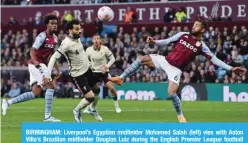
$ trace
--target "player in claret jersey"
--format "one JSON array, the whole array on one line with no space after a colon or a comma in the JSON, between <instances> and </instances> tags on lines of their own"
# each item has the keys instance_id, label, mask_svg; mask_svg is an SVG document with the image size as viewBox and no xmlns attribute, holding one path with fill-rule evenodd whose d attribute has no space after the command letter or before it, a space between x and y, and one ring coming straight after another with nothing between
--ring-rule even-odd
<instances>
[{"instance_id":1,"label":"player in claret jersey","mask_svg":"<svg viewBox=\"0 0 248 143\"><path fill-rule=\"evenodd\" d=\"M191 33L185 32L181 32L167 39L163 40L155 40L151 37L147 37L147 42L151 44L155 44L159 46L164 46L170 43L175 42L175 46L171 52L169 53L167 57L152 54L139 57L135 62L130 65L120 76L109 78L109 80L118 84L121 85L123 81L123 79L131 75L141 67L139 66L146 65L155 68L160 69L165 71L168 76L168 94L172 100L173 105L177 113L179 122L187 122L182 112L181 106L181 102L177 94L176 94L178 89L182 71L190 62L194 60L196 56L200 54L204 56L214 64L225 69L229 71L236 72L241 72L245 73L246 72L245 68L237 67L232 67L226 64L217 58L201 40L203 33L207 30L207 25L202 21L195 21L194 25L193 25Z\"/></svg>"},{"instance_id":2,"label":"player in claret jersey","mask_svg":"<svg viewBox=\"0 0 248 143\"><path fill-rule=\"evenodd\" d=\"M54 90L55 88L52 83L50 78L48 81L44 78L48 72L47 65L51 56L53 53L57 44L58 39L55 33L57 31L58 23L58 19L55 15L51 14L49 14L44 17L44 22L47 28L46 31L42 32L36 37L35 41L32 46L30 53L31 58L28 63L28 67L30 75L30 84L32 87L32 91L30 92L26 92L16 97L9 100L8 101L4 99L2 103L2 115L6 115L7 110L10 106L10 105L35 99L35 97L40 95L42 88L44 87L46 88L45 97L45 116L44 121L58 122L61 121L51 116L51 111L53 99ZM56 67L56 78L60 77L59 76L59 70L57 65Z\"/></svg>"}]
</instances>

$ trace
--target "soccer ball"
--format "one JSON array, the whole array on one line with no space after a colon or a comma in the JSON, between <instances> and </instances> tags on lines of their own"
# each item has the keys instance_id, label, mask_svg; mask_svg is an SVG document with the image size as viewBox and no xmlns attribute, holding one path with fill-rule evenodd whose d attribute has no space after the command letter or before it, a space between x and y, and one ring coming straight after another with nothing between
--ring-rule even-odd
<instances>
[{"instance_id":1,"label":"soccer ball","mask_svg":"<svg viewBox=\"0 0 248 143\"><path fill-rule=\"evenodd\" d=\"M181 92L181 95L182 101L196 101L197 99L197 94L193 86L189 85L187 85L184 87L183 88Z\"/></svg>"},{"instance_id":2,"label":"soccer ball","mask_svg":"<svg viewBox=\"0 0 248 143\"><path fill-rule=\"evenodd\" d=\"M110 7L106 6L102 6L101 9L100 7L97 13L98 17L101 21L109 21L113 20L114 16L114 12L113 11Z\"/></svg>"}]
</instances>

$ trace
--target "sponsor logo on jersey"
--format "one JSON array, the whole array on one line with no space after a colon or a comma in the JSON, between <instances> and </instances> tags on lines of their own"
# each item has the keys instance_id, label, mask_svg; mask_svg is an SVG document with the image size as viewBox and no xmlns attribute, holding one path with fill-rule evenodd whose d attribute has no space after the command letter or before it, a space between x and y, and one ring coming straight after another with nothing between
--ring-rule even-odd
<instances>
[{"instance_id":1,"label":"sponsor logo on jersey","mask_svg":"<svg viewBox=\"0 0 248 143\"><path fill-rule=\"evenodd\" d=\"M56 46L53 44L45 44L45 47L48 48L54 48Z\"/></svg>"},{"instance_id":2,"label":"sponsor logo on jersey","mask_svg":"<svg viewBox=\"0 0 248 143\"><path fill-rule=\"evenodd\" d=\"M182 39L180 41L181 45L182 44L186 47L194 52L197 52L197 48L196 48L189 43L185 41Z\"/></svg>"}]
</instances>

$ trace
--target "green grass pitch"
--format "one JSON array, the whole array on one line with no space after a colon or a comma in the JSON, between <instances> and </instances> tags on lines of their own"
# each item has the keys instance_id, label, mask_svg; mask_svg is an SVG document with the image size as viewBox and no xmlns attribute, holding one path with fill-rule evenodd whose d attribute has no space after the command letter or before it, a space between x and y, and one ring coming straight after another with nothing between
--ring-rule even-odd
<instances>
[{"instance_id":1,"label":"green grass pitch","mask_svg":"<svg viewBox=\"0 0 248 143\"><path fill-rule=\"evenodd\" d=\"M172 106L171 101L128 101L120 100L120 106L122 109L122 113L119 114L115 113L114 109L113 100L100 100L99 102L98 109L100 114L103 118L105 122L177 122L176 114ZM248 122L248 103L235 103L213 102L204 102L198 101L196 102L184 102L182 104L185 117L186 117L189 122ZM14 105L10 107L8 111L6 116L1 116L1 139L2 143L20 143L21 137L21 122L37 122L42 121L44 114L44 99L38 99L32 101ZM78 99L55 99L52 112L54 117L61 119L64 122L74 122L74 118L72 113L72 109L77 105L80 100ZM86 122L96 122L91 115L83 114L83 120Z\"/></svg>"}]
</instances>

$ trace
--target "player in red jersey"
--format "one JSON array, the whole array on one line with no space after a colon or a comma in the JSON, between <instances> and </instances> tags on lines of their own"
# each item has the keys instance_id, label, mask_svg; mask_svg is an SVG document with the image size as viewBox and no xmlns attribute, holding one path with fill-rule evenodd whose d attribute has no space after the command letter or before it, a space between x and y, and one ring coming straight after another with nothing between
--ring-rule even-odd
<instances>
[{"instance_id":1,"label":"player in red jersey","mask_svg":"<svg viewBox=\"0 0 248 143\"><path fill-rule=\"evenodd\" d=\"M47 65L51 56L53 53L57 44L58 39L55 33L57 31L58 23L58 19L55 15L51 14L49 14L44 17L44 22L47 28L46 31L42 32L36 37L35 41L32 46L30 53L31 58L28 63L28 67L30 75L30 84L32 87L32 91L30 92L26 92L16 97L9 100L3 100L2 105L2 114L5 115L10 105L30 100L35 99L35 97L40 95L42 88L44 87L46 88L45 97L45 116L44 121L58 122L59 120L51 116L51 111L53 99L54 90L55 88L51 81L52 80L47 80L44 78L48 72ZM59 76L59 70L57 65L56 67L56 78L60 77Z\"/></svg>"},{"instance_id":2,"label":"player in red jersey","mask_svg":"<svg viewBox=\"0 0 248 143\"><path fill-rule=\"evenodd\" d=\"M141 67L139 66L146 65L155 68L160 69L165 71L168 76L169 81L168 82L168 94L172 100L174 108L176 110L179 122L187 122L182 112L181 106L181 102L177 94L176 94L179 87L180 78L181 78L182 71L190 62L194 60L197 55L203 55L214 64L225 69L229 71L236 72L245 72L246 70L240 67L232 67L226 64L217 58L201 40L203 34L207 28L207 25L202 21L195 21L194 25L193 25L191 33L185 32L181 32L167 39L163 40L155 40L151 37L147 37L147 42L151 44L155 44L159 46L164 46L170 43L175 42L175 46L173 50L169 53L167 57L152 54L139 57L136 61L129 66L120 76L109 78L109 80L118 84L121 85L123 81L123 79L131 75Z\"/></svg>"}]
</instances>

